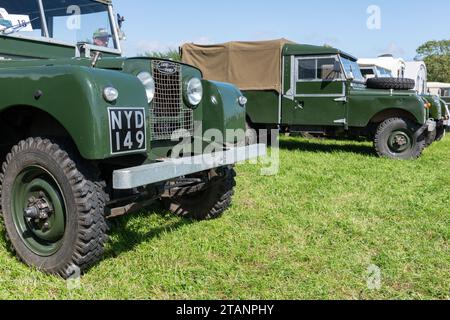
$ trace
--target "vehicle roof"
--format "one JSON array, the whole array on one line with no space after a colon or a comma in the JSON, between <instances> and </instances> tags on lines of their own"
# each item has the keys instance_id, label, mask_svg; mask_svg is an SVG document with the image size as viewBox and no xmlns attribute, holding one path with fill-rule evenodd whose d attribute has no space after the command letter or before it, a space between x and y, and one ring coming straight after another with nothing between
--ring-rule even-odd
<instances>
[{"instance_id":1,"label":"vehicle roof","mask_svg":"<svg viewBox=\"0 0 450 320\"><path fill-rule=\"evenodd\" d=\"M332 55L339 54L351 59L355 61L358 59L357 58L343 51L333 47L323 46L319 46L303 44L284 44L283 55L287 56L292 55L325 55L329 54Z\"/></svg>"},{"instance_id":2,"label":"vehicle roof","mask_svg":"<svg viewBox=\"0 0 450 320\"><path fill-rule=\"evenodd\" d=\"M385 69L391 71L391 68L384 63L383 63L376 59L358 59L358 63L362 68L367 67L377 67Z\"/></svg>"},{"instance_id":3,"label":"vehicle roof","mask_svg":"<svg viewBox=\"0 0 450 320\"><path fill-rule=\"evenodd\" d=\"M428 88L441 88L445 89L450 88L450 83L434 82L428 82Z\"/></svg>"}]
</instances>

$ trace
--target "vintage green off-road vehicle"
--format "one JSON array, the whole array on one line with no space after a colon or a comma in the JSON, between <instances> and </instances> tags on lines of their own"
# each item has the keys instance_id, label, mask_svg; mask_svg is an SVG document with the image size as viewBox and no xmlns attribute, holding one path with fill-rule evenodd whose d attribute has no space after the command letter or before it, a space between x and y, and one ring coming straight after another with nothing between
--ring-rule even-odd
<instances>
[{"instance_id":1,"label":"vintage green off-road vehicle","mask_svg":"<svg viewBox=\"0 0 450 320\"><path fill-rule=\"evenodd\" d=\"M199 219L216 218L230 206L235 184L234 164L266 153L263 145L245 146L245 102L240 91L233 85L203 80L201 72L196 67L159 59L122 57L119 36L121 19L117 19L110 0L0 0L0 13L4 22L0 27L0 116L2 172L0 176L1 194L1 210L6 237L11 248L22 261L41 270L66 277L90 267L101 257L107 237L107 218L123 214L159 199L176 215ZM204 135L211 130L220 134ZM242 135L228 133L241 131ZM223 141L217 137L223 133Z\"/></svg>"},{"instance_id":2,"label":"vintage green off-road vehicle","mask_svg":"<svg viewBox=\"0 0 450 320\"><path fill-rule=\"evenodd\" d=\"M307 132L329 136L344 136L350 138L364 137L373 141L375 149L379 156L397 159L414 159L419 157L429 141L435 138L438 124L443 124L443 118L434 119L430 112L431 105L413 90L414 81L409 79L383 78L364 80L355 57L336 48L297 44L283 40L256 42L232 42L224 44L204 46L186 43L181 49L183 61L199 67L207 79L221 81L226 80L238 86L247 98L247 119L248 127L254 129L268 129L280 127L282 131L299 132ZM258 138L254 130L249 130L248 140L253 143Z\"/></svg>"}]
</instances>

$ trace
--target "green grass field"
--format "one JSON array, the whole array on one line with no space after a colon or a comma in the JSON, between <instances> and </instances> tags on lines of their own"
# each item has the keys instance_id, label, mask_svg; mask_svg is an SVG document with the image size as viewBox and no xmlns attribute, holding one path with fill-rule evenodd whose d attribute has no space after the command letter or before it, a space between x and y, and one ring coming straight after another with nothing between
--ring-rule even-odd
<instances>
[{"instance_id":1,"label":"green grass field","mask_svg":"<svg viewBox=\"0 0 450 320\"><path fill-rule=\"evenodd\" d=\"M172 217L157 206L139 214L130 215L116 220L104 260L82 277L80 289L68 290L66 282L56 277L44 275L21 264L7 251L4 240L0 237L0 299L234 299L450 299L450 137L431 146L419 161L401 162L374 157L370 143L309 140L297 138L281 138L281 167L278 176L268 177L258 175L263 165L238 165L238 187L232 208L219 220L204 222L194 222ZM369 290L367 269L371 264L381 269L381 288Z\"/></svg>"}]
</instances>

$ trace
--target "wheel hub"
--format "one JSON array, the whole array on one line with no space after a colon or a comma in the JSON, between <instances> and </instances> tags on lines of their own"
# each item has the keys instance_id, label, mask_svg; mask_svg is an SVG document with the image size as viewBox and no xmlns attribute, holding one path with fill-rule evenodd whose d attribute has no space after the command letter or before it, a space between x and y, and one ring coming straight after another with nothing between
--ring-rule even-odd
<instances>
[{"instance_id":1,"label":"wheel hub","mask_svg":"<svg viewBox=\"0 0 450 320\"><path fill-rule=\"evenodd\" d=\"M407 144L407 139L403 136L396 136L394 140L394 144L395 143L399 146L405 146L403 145Z\"/></svg>"},{"instance_id":2,"label":"wheel hub","mask_svg":"<svg viewBox=\"0 0 450 320\"><path fill-rule=\"evenodd\" d=\"M395 153L401 153L406 151L411 148L412 148L412 140L408 133L403 131L394 131L390 136L388 141L388 145L390 150Z\"/></svg>"},{"instance_id":3,"label":"wheel hub","mask_svg":"<svg viewBox=\"0 0 450 320\"><path fill-rule=\"evenodd\" d=\"M60 248L65 233L66 215L66 208L64 198L60 188L53 176L44 169L39 167L30 167L25 169L18 176L14 184L12 202L13 218L18 232L25 244L35 253L42 256L48 256L53 254Z\"/></svg>"},{"instance_id":4,"label":"wheel hub","mask_svg":"<svg viewBox=\"0 0 450 320\"><path fill-rule=\"evenodd\" d=\"M43 232L50 230L50 224L49 220L50 216L53 212L53 210L50 205L43 192L40 192L40 198L32 197L28 199L28 207L24 210L24 214L26 219L29 224L34 222L34 225L40 226Z\"/></svg>"}]
</instances>

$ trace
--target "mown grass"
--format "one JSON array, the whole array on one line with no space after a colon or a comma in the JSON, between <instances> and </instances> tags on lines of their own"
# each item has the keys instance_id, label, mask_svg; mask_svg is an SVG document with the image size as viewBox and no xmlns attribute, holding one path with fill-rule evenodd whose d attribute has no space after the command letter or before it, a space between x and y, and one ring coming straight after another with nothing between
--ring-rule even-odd
<instances>
[{"instance_id":1,"label":"mown grass","mask_svg":"<svg viewBox=\"0 0 450 320\"><path fill-rule=\"evenodd\" d=\"M68 290L66 283L58 278L42 274L23 265L7 252L4 241L0 239L0 298L13 299L314 299L450 299L450 188L450 138L431 146L418 161L403 162L380 159L374 156L370 144L353 142L306 140L298 138L282 138L280 155L281 165L279 174L272 177L259 176L262 165L242 165L238 167L237 191L232 208L219 221L193 222L173 217L156 206L145 212L124 217L116 220L104 260L84 276L78 289ZM367 287L367 271L370 264L381 268L381 288L372 290Z\"/></svg>"}]
</instances>

